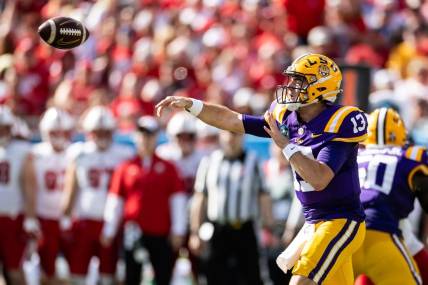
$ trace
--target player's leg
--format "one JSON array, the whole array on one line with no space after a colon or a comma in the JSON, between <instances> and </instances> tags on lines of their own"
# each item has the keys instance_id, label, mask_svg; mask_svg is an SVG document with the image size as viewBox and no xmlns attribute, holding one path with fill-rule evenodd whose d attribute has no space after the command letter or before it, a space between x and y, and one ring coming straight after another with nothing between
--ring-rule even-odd
<instances>
[{"instance_id":1,"label":"player's leg","mask_svg":"<svg viewBox=\"0 0 428 285\"><path fill-rule=\"evenodd\" d=\"M125 284L128 285L139 285L141 282L142 273L143 265L141 261L136 259L136 254L135 254L138 249L134 247L135 248L126 249L126 247L124 251L125 267Z\"/></svg>"},{"instance_id":2,"label":"player's leg","mask_svg":"<svg viewBox=\"0 0 428 285\"><path fill-rule=\"evenodd\" d=\"M149 236L145 235L147 236L143 236L145 246L149 254L150 260L152 264L155 275L155 281L157 285L169 285L172 275L174 264L174 255L173 250L167 238L162 236Z\"/></svg>"},{"instance_id":3,"label":"player's leg","mask_svg":"<svg viewBox=\"0 0 428 285\"><path fill-rule=\"evenodd\" d=\"M26 245L26 237L22 227L22 217L20 216L16 218L4 217L1 218L1 232L3 244L3 264L7 273L9 281L11 285L18 285L25 284L25 280L24 275L22 269L22 263L25 249Z\"/></svg>"},{"instance_id":4,"label":"player's leg","mask_svg":"<svg viewBox=\"0 0 428 285\"><path fill-rule=\"evenodd\" d=\"M236 245L237 259L237 267L239 271L239 275L244 284L263 284L261 277L259 263L259 248L254 230L253 223L247 223L237 232L238 238Z\"/></svg>"},{"instance_id":5,"label":"player's leg","mask_svg":"<svg viewBox=\"0 0 428 285\"><path fill-rule=\"evenodd\" d=\"M88 271L88 267L91 259L94 254L94 240L96 240L97 236L94 237L94 231L86 220L77 221L73 224L72 233L73 240L70 245L71 249L69 253L69 263L71 278L71 284L76 285L85 284L85 279Z\"/></svg>"},{"instance_id":6,"label":"player's leg","mask_svg":"<svg viewBox=\"0 0 428 285\"><path fill-rule=\"evenodd\" d=\"M109 247L104 247L99 241L97 246L99 250L98 256L100 261L100 265L99 269L100 273L100 285L112 285L115 283L114 276L115 275L118 258L118 242L116 238ZM96 226L97 228L99 237L101 237L102 227L102 222L98 222L100 223Z\"/></svg>"},{"instance_id":7,"label":"player's leg","mask_svg":"<svg viewBox=\"0 0 428 285\"><path fill-rule=\"evenodd\" d=\"M403 242L395 235L387 233L368 229L365 242L366 246L366 256L365 260L366 264L364 273L377 285L402 284L422 284L420 276L416 265L413 259L408 252Z\"/></svg>"},{"instance_id":8,"label":"player's leg","mask_svg":"<svg viewBox=\"0 0 428 285\"><path fill-rule=\"evenodd\" d=\"M422 278L423 282L423 284L428 284L428 250L427 248L423 248L423 249L416 253L413 257L417 264L420 271L420 274Z\"/></svg>"},{"instance_id":9,"label":"player's leg","mask_svg":"<svg viewBox=\"0 0 428 285\"><path fill-rule=\"evenodd\" d=\"M368 276L364 274L367 263L366 257L365 254L366 247L369 246L366 242L367 241L366 237L363 243L363 244L352 257L352 262L355 279L354 285L374 285L373 283ZM367 236L367 231L366 234Z\"/></svg>"},{"instance_id":10,"label":"player's leg","mask_svg":"<svg viewBox=\"0 0 428 285\"><path fill-rule=\"evenodd\" d=\"M46 280L45 284L51 284L53 285L58 284L58 280L55 277L55 263L59 252L60 236L59 226L58 221L54 220L40 219L39 218L42 232L42 238L39 242L38 251L40 259L41 266L43 271L46 276Z\"/></svg>"},{"instance_id":11,"label":"player's leg","mask_svg":"<svg viewBox=\"0 0 428 285\"><path fill-rule=\"evenodd\" d=\"M318 223L315 227L315 232L312 237L306 244L299 259L295 265L293 271L293 275L300 275L292 278L292 284L334 284L353 285L352 256L363 243L365 232L365 224L346 219L336 219ZM309 278L313 283L308 282Z\"/></svg>"}]
</instances>

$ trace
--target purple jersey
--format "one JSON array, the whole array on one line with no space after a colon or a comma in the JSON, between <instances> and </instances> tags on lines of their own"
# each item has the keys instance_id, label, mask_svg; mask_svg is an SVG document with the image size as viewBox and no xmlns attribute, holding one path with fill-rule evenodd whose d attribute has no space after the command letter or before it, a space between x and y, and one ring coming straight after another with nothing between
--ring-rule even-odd
<instances>
[{"instance_id":1,"label":"purple jersey","mask_svg":"<svg viewBox=\"0 0 428 285\"><path fill-rule=\"evenodd\" d=\"M423 147L411 146L409 147L395 147L369 148L359 151L358 160L361 188L361 200L366 213L367 228L397 234L401 234L398 226L399 220L407 217L409 213L413 210L415 196L412 191L412 180L415 173L425 165L426 168L428 161L426 151Z\"/></svg>"},{"instance_id":2,"label":"purple jersey","mask_svg":"<svg viewBox=\"0 0 428 285\"><path fill-rule=\"evenodd\" d=\"M360 221L364 219L364 213L359 199L360 191L357 160L358 142L365 140L367 133L367 120L365 115L362 111L354 107L329 104L317 117L308 122L301 121L297 112L288 111L285 105L280 105L274 102L270 108L280 128L285 125L288 129L290 142L303 147L303 154L326 164L334 171L335 175L327 187L321 191L317 191L294 171L294 183L297 196L302 204L306 221L313 223L322 220L341 218L347 218ZM263 118L243 115L243 120L246 133L269 137L262 128L266 123Z\"/></svg>"}]
</instances>

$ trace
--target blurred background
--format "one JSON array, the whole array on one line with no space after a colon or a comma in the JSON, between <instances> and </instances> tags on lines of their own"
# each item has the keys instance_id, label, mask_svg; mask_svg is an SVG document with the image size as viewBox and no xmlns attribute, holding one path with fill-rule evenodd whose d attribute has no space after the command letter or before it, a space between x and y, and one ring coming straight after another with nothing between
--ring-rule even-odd
<instances>
[{"instance_id":1,"label":"blurred background","mask_svg":"<svg viewBox=\"0 0 428 285\"><path fill-rule=\"evenodd\" d=\"M41 140L38 124L41 116L49 106L67 111L77 122L90 107L100 105L110 108L117 122L117 128L114 132L114 142L132 146L136 119L143 115L154 115L154 106L166 96L175 95L186 96L225 105L241 113L263 114L273 100L275 87L283 82L282 72L296 57L309 52L322 53L334 59L340 66L344 75L342 103L359 105L366 113L377 107L388 106L397 109L403 117L412 142L428 147L428 1L422 0L168 0L162 1L140 0L0 0L0 103L9 106L17 119L13 131L15 137L36 143ZM56 16L66 16L81 20L90 31L90 37L83 45L70 51L55 50L38 38L37 28L43 21ZM217 147L218 131L196 122L194 127L182 132L193 134L189 138L192 149L205 152ZM257 153L261 164L275 158L275 151L270 150L270 140L245 136L244 147ZM171 142L178 133L166 130L173 113L168 109L159 119L162 129L158 143ZM426 240L428 225L421 214L417 211L414 222L415 230L421 239ZM274 198L291 201L292 197L285 188L293 188L290 180ZM86 135L78 123L73 132L73 141L82 141ZM264 272L266 282L272 282L266 264Z\"/></svg>"},{"instance_id":2,"label":"blurred background","mask_svg":"<svg viewBox=\"0 0 428 285\"><path fill-rule=\"evenodd\" d=\"M424 123L427 117L428 47L428 4L422 0L340 0L224 1L220 0L206 1L154 1L110 0L91 1L41 0L19 0L15 1L1 1L0 46L0 101L11 106L14 112L28 124L31 138L37 137L37 121L47 106L61 106L78 118L90 105L103 104L111 108L119 122L118 133L125 134L132 132L134 119L143 114L152 114L155 104L165 96L182 95L227 105L239 111L256 114L262 114L273 99L273 88L282 82L281 72L296 57L307 52L316 52L328 55L340 64L345 74L344 85L346 103L357 103L367 111L381 105L390 105L399 109L414 140L424 145L428 144ZM92 34L85 44L71 51L55 50L39 40L36 29L41 22L57 15L66 15L83 21ZM172 114L166 114L161 118L164 126Z\"/></svg>"}]
</instances>

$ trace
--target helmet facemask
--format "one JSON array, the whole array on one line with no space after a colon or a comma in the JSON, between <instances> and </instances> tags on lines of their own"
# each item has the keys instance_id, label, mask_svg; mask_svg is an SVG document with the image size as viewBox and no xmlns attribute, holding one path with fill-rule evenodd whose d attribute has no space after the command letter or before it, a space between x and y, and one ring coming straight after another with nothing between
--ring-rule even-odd
<instances>
[{"instance_id":1,"label":"helmet facemask","mask_svg":"<svg viewBox=\"0 0 428 285\"><path fill-rule=\"evenodd\" d=\"M305 76L297 73L289 73L285 72L285 80L283 85L276 86L275 94L278 104L285 104L290 111L294 111L298 109L302 106L307 105L308 97L307 90L310 84L308 82Z\"/></svg>"}]
</instances>

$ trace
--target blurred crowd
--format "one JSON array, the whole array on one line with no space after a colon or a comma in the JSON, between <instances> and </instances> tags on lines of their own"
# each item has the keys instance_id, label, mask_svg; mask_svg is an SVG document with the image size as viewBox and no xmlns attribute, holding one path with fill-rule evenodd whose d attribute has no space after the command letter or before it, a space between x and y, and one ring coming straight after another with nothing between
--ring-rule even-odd
<instances>
[{"instance_id":1,"label":"blurred crowd","mask_svg":"<svg viewBox=\"0 0 428 285\"><path fill-rule=\"evenodd\" d=\"M241 1L117 0L83 1L59 0L19 0L15 1L1 1L0 46L0 100L13 108L14 113L25 118L33 130L38 117L48 105L58 106L78 117L89 106L99 104L108 105L120 122L118 131L127 132L133 129L135 118L142 114L152 114L154 104L166 96L177 94L228 105L241 112L262 113L273 99L273 88L282 81L281 72L295 57L310 51L326 54L340 63L371 66L372 84L370 98L371 105L388 104L400 109L409 128L419 130L419 136L423 136L423 126L428 114L427 100L428 2L421 0L275 0L269 1L245 0ZM83 46L68 52L56 50L41 42L35 29L44 20L61 15L83 20L92 35ZM166 114L163 120L163 125L171 115Z\"/></svg>"},{"instance_id":2,"label":"blurred crowd","mask_svg":"<svg viewBox=\"0 0 428 285\"><path fill-rule=\"evenodd\" d=\"M152 116L157 102L169 95L187 96L226 105L241 113L262 114L273 100L275 86L283 82L282 71L297 57L308 52L322 53L332 58L341 65L354 66L369 66L370 72L369 109L386 106L395 107L403 117L412 140L428 147L428 1L419 0L155 0L0 0L0 103L9 107L14 115L13 137L37 142L43 137L39 129L40 118L49 106L64 111L76 122L72 129L74 141L91 132L85 130L84 117L93 106L104 106L114 117L114 135L131 142L135 130L151 126L138 126L137 119L143 116ZM186 190L190 195L198 164L202 156L220 147L218 130L199 123L189 123L171 120L174 114L166 110L160 119L160 131L173 146L161 147L166 159L180 161L176 165L183 179ZM273 202L273 212L277 219L273 237L269 231L261 234L261 240L269 249L266 254L274 269L274 257L278 252L282 239L289 241L300 224L298 216L289 220L291 224L282 236L284 221L292 207L292 182L288 166L278 151L273 148L269 159L263 167ZM83 45L70 51L57 50L40 41L36 28L44 21L54 16L66 16L82 20L90 32L90 37ZM272 280L279 272L270 272ZM186 160L197 149L192 159Z\"/></svg>"}]
</instances>

